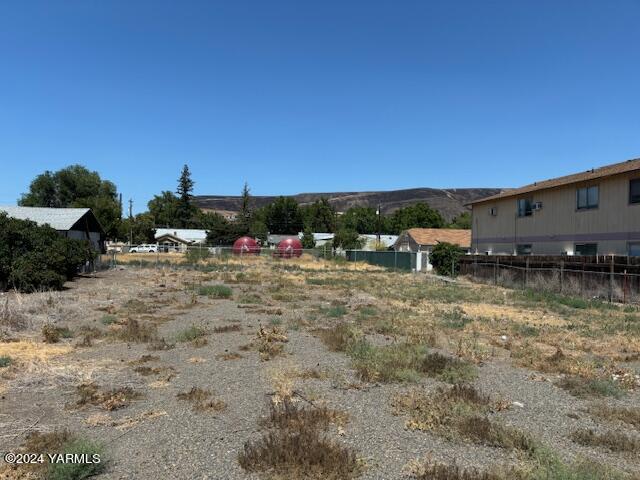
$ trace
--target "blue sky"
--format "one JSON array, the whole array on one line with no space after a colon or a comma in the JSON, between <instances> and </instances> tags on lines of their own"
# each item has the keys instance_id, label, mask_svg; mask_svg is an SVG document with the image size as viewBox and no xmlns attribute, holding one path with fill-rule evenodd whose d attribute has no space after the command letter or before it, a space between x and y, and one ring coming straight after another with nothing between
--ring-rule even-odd
<instances>
[{"instance_id":1,"label":"blue sky","mask_svg":"<svg viewBox=\"0 0 640 480\"><path fill-rule=\"evenodd\" d=\"M142 210L153 194L174 187L182 165L187 162L193 171L196 194L238 194L245 179L255 194L284 194L315 191L399 189L413 187L500 187L513 186L640 156L640 1L392 1L133 1L34 1L0 3L0 204L13 204L36 174L79 162L115 182L126 199L133 197L136 211Z\"/></svg>"}]
</instances>

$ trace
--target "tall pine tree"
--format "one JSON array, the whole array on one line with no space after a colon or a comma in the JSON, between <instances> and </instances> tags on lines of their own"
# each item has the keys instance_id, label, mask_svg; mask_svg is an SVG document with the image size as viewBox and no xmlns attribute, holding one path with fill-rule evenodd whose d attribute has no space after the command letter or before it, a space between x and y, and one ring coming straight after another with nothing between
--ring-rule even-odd
<instances>
[{"instance_id":1,"label":"tall pine tree","mask_svg":"<svg viewBox=\"0 0 640 480\"><path fill-rule=\"evenodd\" d=\"M183 168L179 179L176 193L178 194L177 217L178 228L187 228L193 225L195 215L197 215L198 209L192 202L192 194L194 185L188 165L185 164Z\"/></svg>"}]
</instances>

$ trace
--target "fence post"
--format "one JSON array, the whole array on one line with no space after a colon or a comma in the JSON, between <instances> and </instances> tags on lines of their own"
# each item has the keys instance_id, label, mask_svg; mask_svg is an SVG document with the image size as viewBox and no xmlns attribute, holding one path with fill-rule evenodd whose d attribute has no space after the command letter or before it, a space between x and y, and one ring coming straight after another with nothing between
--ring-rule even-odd
<instances>
[{"instance_id":1,"label":"fence post","mask_svg":"<svg viewBox=\"0 0 640 480\"><path fill-rule=\"evenodd\" d=\"M612 254L611 256L610 270L609 279L609 302L611 303L613 300L613 296L614 274L614 257Z\"/></svg>"},{"instance_id":2,"label":"fence post","mask_svg":"<svg viewBox=\"0 0 640 480\"><path fill-rule=\"evenodd\" d=\"M528 282L529 264L530 259L527 257L526 259L524 277L524 289L526 290Z\"/></svg>"},{"instance_id":3,"label":"fence post","mask_svg":"<svg viewBox=\"0 0 640 480\"><path fill-rule=\"evenodd\" d=\"M563 292L564 280L564 260L561 260L560 263L560 294L564 293Z\"/></svg>"},{"instance_id":4,"label":"fence post","mask_svg":"<svg viewBox=\"0 0 640 480\"><path fill-rule=\"evenodd\" d=\"M500 258L496 257L494 265L494 284L497 285L498 281L498 275L499 259Z\"/></svg>"},{"instance_id":5,"label":"fence post","mask_svg":"<svg viewBox=\"0 0 640 480\"><path fill-rule=\"evenodd\" d=\"M394 270L397 271L397 251L394 250Z\"/></svg>"}]
</instances>

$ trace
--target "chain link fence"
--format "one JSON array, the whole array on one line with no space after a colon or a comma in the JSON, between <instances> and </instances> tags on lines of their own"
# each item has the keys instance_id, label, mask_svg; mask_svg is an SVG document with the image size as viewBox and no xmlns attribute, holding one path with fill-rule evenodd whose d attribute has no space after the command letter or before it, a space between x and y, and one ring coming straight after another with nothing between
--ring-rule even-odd
<instances>
[{"instance_id":1,"label":"chain link fence","mask_svg":"<svg viewBox=\"0 0 640 480\"><path fill-rule=\"evenodd\" d=\"M188 268L204 270L214 270L223 269L228 270L241 269L258 261L267 261L271 263L284 266L287 260L294 259L300 259L307 262L318 262L322 260L332 260L346 264L345 252L336 252L329 248L301 249L291 249L283 252L273 248L263 248L258 252L236 251L230 246L217 246L195 245L183 248L182 251L164 251L156 248L151 251L134 253L113 251L99 256L96 262L96 269L103 269L116 268L123 266L142 268L158 268L171 269Z\"/></svg>"}]
</instances>

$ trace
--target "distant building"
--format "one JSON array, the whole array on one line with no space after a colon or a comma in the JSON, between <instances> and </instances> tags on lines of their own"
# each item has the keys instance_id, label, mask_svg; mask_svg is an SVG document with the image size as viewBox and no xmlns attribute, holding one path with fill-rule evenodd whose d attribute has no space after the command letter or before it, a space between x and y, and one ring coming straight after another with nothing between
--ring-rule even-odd
<instances>
[{"instance_id":1,"label":"distant building","mask_svg":"<svg viewBox=\"0 0 640 480\"><path fill-rule=\"evenodd\" d=\"M394 245L394 250L401 252L410 252L419 253L421 257L421 265L420 270L431 270L432 266L430 260L430 255L433 247L439 243L449 243L457 245L467 252L470 250L471 240L471 231L462 229L426 228L414 228L402 232L398 237Z\"/></svg>"},{"instance_id":2,"label":"distant building","mask_svg":"<svg viewBox=\"0 0 640 480\"><path fill-rule=\"evenodd\" d=\"M378 241L378 234L363 234L359 236L360 240L364 242L362 249L365 250L374 250ZM398 238L398 235L380 235L380 246L389 249L393 247Z\"/></svg>"},{"instance_id":3,"label":"distant building","mask_svg":"<svg viewBox=\"0 0 640 480\"><path fill-rule=\"evenodd\" d=\"M619 255L640 256L640 158L575 174L538 182L472 202L472 248L475 253L488 254L595 255Z\"/></svg>"},{"instance_id":4,"label":"distant building","mask_svg":"<svg viewBox=\"0 0 640 480\"><path fill-rule=\"evenodd\" d=\"M159 246L159 251L170 252L183 252L187 250L188 246L195 245L202 245L206 244L207 234L207 230L191 229L181 229L159 228L155 230L155 241Z\"/></svg>"},{"instance_id":5,"label":"distant building","mask_svg":"<svg viewBox=\"0 0 640 480\"><path fill-rule=\"evenodd\" d=\"M106 235L104 230L90 208L59 208L37 207L9 206L0 206L0 212L5 212L9 217L22 220L30 220L39 225L48 225L56 230L63 236L67 238L89 241L94 249L99 252L104 253Z\"/></svg>"}]
</instances>

